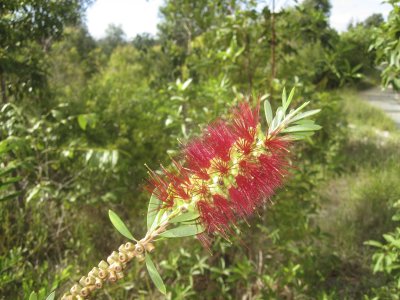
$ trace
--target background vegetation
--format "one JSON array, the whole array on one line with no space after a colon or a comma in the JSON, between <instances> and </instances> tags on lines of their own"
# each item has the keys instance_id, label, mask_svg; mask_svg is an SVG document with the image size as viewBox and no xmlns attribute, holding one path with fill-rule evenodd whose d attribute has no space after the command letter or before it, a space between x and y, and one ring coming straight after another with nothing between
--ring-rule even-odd
<instances>
[{"instance_id":1,"label":"background vegetation","mask_svg":"<svg viewBox=\"0 0 400 300\"><path fill-rule=\"evenodd\" d=\"M158 245L156 253L162 275L167 285L169 299L399 299L400 289L400 221L400 170L399 159L400 135L394 123L383 114L360 99L357 90L378 84L381 69L384 84L399 87L400 43L399 1L391 0L393 10L386 22L380 15L373 15L363 22L351 25L346 32L338 33L329 26L330 0L306 0L276 13L252 0L166 0L161 10L162 19L157 37L142 35L128 41L120 27L110 26L105 38L97 41L90 36L84 22L85 10L92 1L3 0L0 4L0 80L1 84L0 135L0 299L28 299L32 291L38 292L40 300L56 287L59 295L123 241L108 220L107 211L112 208L125 220L137 237L143 235L148 194L143 191L146 175L145 163L155 170L160 162L166 163L184 141L200 132L199 128L216 117L222 115L244 95L269 93L273 104L282 88L296 86L299 100L310 99L313 107L323 109L316 121L324 127L316 136L298 146L294 153L297 167L285 189L275 197L275 205L260 216L241 226L243 232L232 245L222 240L214 243L212 256L190 238ZM151 283L141 263L133 265L126 280L97 294L97 299L162 299Z\"/></svg>"}]
</instances>

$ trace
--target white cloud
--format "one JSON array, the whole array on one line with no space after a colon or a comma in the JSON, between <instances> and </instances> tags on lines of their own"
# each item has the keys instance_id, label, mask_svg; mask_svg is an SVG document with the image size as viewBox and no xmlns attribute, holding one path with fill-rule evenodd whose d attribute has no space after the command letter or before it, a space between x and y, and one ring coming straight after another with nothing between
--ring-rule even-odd
<instances>
[{"instance_id":1,"label":"white cloud","mask_svg":"<svg viewBox=\"0 0 400 300\"><path fill-rule=\"evenodd\" d=\"M146 32L155 35L157 31L158 15L158 10L163 1L159 0L98 0L87 10L87 21L89 32L96 38L100 38L105 35L105 31L109 24L120 25L126 34L128 38L132 38L138 34Z\"/></svg>"},{"instance_id":2,"label":"white cloud","mask_svg":"<svg viewBox=\"0 0 400 300\"><path fill-rule=\"evenodd\" d=\"M347 26L353 21L362 21L374 13L380 13L386 18L391 8L390 4L382 3L382 0L331 0L332 5L331 16L330 18L331 26L340 31L346 30Z\"/></svg>"}]
</instances>

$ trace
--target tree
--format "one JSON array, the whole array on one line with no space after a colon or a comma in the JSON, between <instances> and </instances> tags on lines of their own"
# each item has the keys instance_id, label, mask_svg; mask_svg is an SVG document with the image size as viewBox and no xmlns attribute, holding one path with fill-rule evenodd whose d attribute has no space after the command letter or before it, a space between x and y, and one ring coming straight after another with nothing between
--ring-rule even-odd
<instances>
[{"instance_id":1,"label":"tree","mask_svg":"<svg viewBox=\"0 0 400 300\"><path fill-rule=\"evenodd\" d=\"M52 42L60 38L62 35L64 27L69 24L75 24L80 21L81 13L90 2L86 0L63 0L58 2L42 0L33 0L21 1L5 0L0 3L0 75L2 102L9 102L9 96L16 98L21 98L24 93L28 93L33 94L40 91L46 84L46 80L45 63L42 56L50 49Z\"/></svg>"}]
</instances>

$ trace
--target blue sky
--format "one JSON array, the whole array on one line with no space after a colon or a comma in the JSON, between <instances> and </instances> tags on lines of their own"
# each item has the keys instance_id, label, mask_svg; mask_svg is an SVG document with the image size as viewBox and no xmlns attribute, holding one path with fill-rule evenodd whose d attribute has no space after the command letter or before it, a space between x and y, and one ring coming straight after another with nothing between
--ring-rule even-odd
<instances>
[{"instance_id":1,"label":"blue sky","mask_svg":"<svg viewBox=\"0 0 400 300\"><path fill-rule=\"evenodd\" d=\"M158 8L163 4L164 0L96 0L94 4L88 9L87 16L87 22L89 31L94 37L99 38L103 37L106 29L109 24L121 25L128 38L133 38L136 34L146 32L155 35L157 31L157 24L159 20L158 13ZM381 0L331 0L332 6L330 21L332 26L338 30L343 31L351 21L361 21L373 13L381 13L386 17L390 9L390 5L381 3ZM292 0L276 0L278 7L286 6L295 2ZM270 4L271 0L258 2Z\"/></svg>"}]
</instances>

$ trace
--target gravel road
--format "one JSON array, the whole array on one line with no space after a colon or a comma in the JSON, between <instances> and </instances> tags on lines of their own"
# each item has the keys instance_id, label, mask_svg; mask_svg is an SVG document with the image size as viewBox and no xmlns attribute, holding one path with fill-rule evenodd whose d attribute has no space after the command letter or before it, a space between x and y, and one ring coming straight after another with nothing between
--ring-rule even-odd
<instances>
[{"instance_id":1,"label":"gravel road","mask_svg":"<svg viewBox=\"0 0 400 300\"><path fill-rule=\"evenodd\" d=\"M361 97L368 101L371 104L381 109L394 120L398 128L400 128L400 93L396 93L391 89L382 90L379 86L371 89L361 92Z\"/></svg>"}]
</instances>

